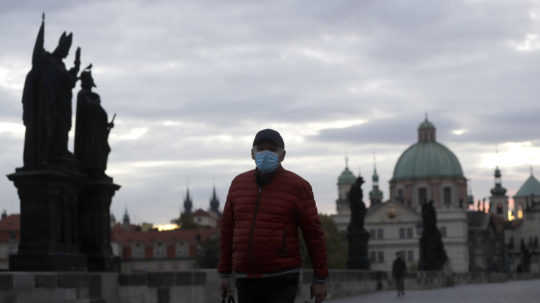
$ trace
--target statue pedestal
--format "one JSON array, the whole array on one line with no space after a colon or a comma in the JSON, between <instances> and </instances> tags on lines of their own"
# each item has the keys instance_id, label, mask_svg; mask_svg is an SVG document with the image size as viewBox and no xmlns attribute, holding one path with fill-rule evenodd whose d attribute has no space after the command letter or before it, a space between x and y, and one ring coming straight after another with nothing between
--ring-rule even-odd
<instances>
[{"instance_id":1,"label":"statue pedestal","mask_svg":"<svg viewBox=\"0 0 540 303\"><path fill-rule=\"evenodd\" d=\"M348 235L349 244L347 266L348 269L370 269L370 264L368 254L368 241L370 236L368 232L364 229L354 229L349 227L347 237Z\"/></svg>"},{"instance_id":2,"label":"statue pedestal","mask_svg":"<svg viewBox=\"0 0 540 303\"><path fill-rule=\"evenodd\" d=\"M21 229L19 246L17 254L10 256L10 271L75 271L86 270L86 256L80 253L79 240L79 214L78 195L85 181L85 176L75 171L50 169L30 170L21 169L7 176L16 186L21 203Z\"/></svg>"},{"instance_id":3,"label":"statue pedestal","mask_svg":"<svg viewBox=\"0 0 540 303\"><path fill-rule=\"evenodd\" d=\"M87 255L88 259L88 271L111 271L115 269L115 263L112 252L110 234L111 234L110 223L110 207L113 195L121 187L113 183L112 178L106 177L98 180L90 179L79 194L80 216L81 252Z\"/></svg>"}]
</instances>

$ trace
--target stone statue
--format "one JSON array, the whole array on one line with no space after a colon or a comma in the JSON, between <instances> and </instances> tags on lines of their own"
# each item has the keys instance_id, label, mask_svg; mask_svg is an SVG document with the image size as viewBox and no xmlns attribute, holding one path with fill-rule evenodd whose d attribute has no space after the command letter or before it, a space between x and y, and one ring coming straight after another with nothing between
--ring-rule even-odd
<instances>
[{"instance_id":1,"label":"stone statue","mask_svg":"<svg viewBox=\"0 0 540 303\"><path fill-rule=\"evenodd\" d=\"M422 235L420 239L420 251L419 270L441 270L448 259L442 240L441 234L437 227L437 223L436 212L432 201L422 204L422 212L423 228Z\"/></svg>"},{"instance_id":2,"label":"stone statue","mask_svg":"<svg viewBox=\"0 0 540 303\"><path fill-rule=\"evenodd\" d=\"M108 134L114 123L107 122L107 114L100 105L99 96L91 91L94 84L89 66L81 75L81 91L78 97L76 140L76 156L68 151L68 133L72 126L72 90L77 82L80 65L80 47L76 50L74 67L67 70L62 59L67 58L72 42L72 34L63 33L55 50L51 54L44 49L44 15L32 54L32 68L26 77L22 99L23 107L23 121L26 128L24 147L24 166L6 177L15 184L20 201L21 232L17 252L9 256L9 271L75 271L79 272L94 271L99 272L119 270L119 261L113 254L111 244L110 207L114 194L121 187L114 183L112 178L104 175L110 149L107 143Z\"/></svg>"},{"instance_id":3,"label":"stone statue","mask_svg":"<svg viewBox=\"0 0 540 303\"><path fill-rule=\"evenodd\" d=\"M364 218L366 213L366 209L365 205L363 201L363 192L361 187L364 182L363 178L360 176L351 187L351 188L348 194L348 198L350 205L351 214L351 218L349 226L353 226L363 228L364 226Z\"/></svg>"},{"instance_id":4,"label":"stone statue","mask_svg":"<svg viewBox=\"0 0 540 303\"><path fill-rule=\"evenodd\" d=\"M35 44L32 57L32 68L26 77L22 99L23 107L23 122L26 127L24 153L24 168L37 168L45 166L49 163L60 160L70 155L68 148L68 133L71 128L72 102L72 90L76 82L80 64L80 48L77 48L74 66L70 70L66 70L63 60L68 55L72 42L72 34L63 33L55 50L51 54L44 49L44 15Z\"/></svg>"},{"instance_id":5,"label":"stone statue","mask_svg":"<svg viewBox=\"0 0 540 303\"><path fill-rule=\"evenodd\" d=\"M349 242L347 267L350 269L369 269L368 246L369 233L364 228L364 220L366 213L366 208L363 199L363 194L361 186L364 182L363 178L360 175L352 186L348 194L348 198L351 212L351 218L347 230L348 244Z\"/></svg>"},{"instance_id":6,"label":"stone statue","mask_svg":"<svg viewBox=\"0 0 540 303\"><path fill-rule=\"evenodd\" d=\"M75 156L80 162L82 169L92 177L104 177L107 165L107 161L110 150L108 139L110 131L114 126L113 121L108 122L108 117L106 112L101 105L100 96L92 91L92 87L96 87L91 71L92 65L89 65L81 74L80 78L81 82L81 89L77 96L76 126L75 133Z\"/></svg>"}]
</instances>

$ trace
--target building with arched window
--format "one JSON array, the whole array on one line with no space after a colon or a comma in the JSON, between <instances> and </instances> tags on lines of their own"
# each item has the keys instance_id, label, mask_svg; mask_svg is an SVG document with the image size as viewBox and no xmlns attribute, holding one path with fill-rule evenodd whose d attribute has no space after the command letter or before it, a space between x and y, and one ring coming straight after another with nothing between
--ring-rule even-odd
<instances>
[{"instance_id":1,"label":"building with arched window","mask_svg":"<svg viewBox=\"0 0 540 303\"><path fill-rule=\"evenodd\" d=\"M469 255L467 239L468 234L467 209L467 182L460 163L457 157L449 148L437 141L435 125L426 118L418 127L418 140L404 151L397 160L389 186L390 197L388 202L370 208L366 216L366 229L374 235L370 240L369 246L372 257L372 269L381 270L389 270L397 252L402 252L409 267L416 267L419 259L419 239L421 235L421 208L423 204L432 201L437 211L437 222L450 263L451 270L458 272L466 272L469 268Z\"/></svg>"},{"instance_id":2,"label":"building with arched window","mask_svg":"<svg viewBox=\"0 0 540 303\"><path fill-rule=\"evenodd\" d=\"M436 126L426 118L418 127L418 140L404 151L395 164L393 174L389 184L390 199L383 203L383 198L378 186L379 177L375 168L372 178L372 188L369 195L370 205L365 220L365 229L370 232L369 249L372 269L389 271L397 252L403 253L406 262L410 268L416 268L419 258L419 239L421 235L421 205L432 200L437 211L438 227L442 235L446 251L449 257L451 270L458 272L465 272L469 270L468 223L467 211L468 207L467 181L457 156L448 148L436 140ZM338 179L339 196L337 202L338 215L334 217L339 228L344 231L348 223L346 195L355 179L347 166Z\"/></svg>"}]
</instances>

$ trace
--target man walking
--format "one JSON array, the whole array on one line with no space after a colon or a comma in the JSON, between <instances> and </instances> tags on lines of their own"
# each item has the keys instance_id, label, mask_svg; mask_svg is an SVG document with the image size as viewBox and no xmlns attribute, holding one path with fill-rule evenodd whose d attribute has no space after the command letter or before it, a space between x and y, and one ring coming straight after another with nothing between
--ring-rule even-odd
<instances>
[{"instance_id":1,"label":"man walking","mask_svg":"<svg viewBox=\"0 0 540 303\"><path fill-rule=\"evenodd\" d=\"M403 260L401 253L396 253L397 256L393 263L392 270L392 275L396 284L397 296L401 296L405 294L404 291L404 280L406 272L406 265L404 261Z\"/></svg>"},{"instance_id":2,"label":"man walking","mask_svg":"<svg viewBox=\"0 0 540 303\"><path fill-rule=\"evenodd\" d=\"M236 176L230 186L221 222L221 252L218 270L222 277L221 289L224 296L231 293L231 273L235 275L239 303L293 303L298 289L301 261L298 228L302 231L313 266L314 277L310 295L318 303L322 302L326 296L326 279L328 275L326 250L324 237L310 184L299 176L283 168L281 164L285 156L284 141L277 131L270 129L263 129L256 134L251 152L256 168Z\"/></svg>"}]
</instances>

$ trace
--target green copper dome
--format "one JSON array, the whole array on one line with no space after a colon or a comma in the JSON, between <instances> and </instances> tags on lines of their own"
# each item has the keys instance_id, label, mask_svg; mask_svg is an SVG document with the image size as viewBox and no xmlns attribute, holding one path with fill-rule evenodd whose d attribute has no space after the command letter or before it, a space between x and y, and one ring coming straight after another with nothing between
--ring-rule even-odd
<instances>
[{"instance_id":1,"label":"green copper dome","mask_svg":"<svg viewBox=\"0 0 540 303\"><path fill-rule=\"evenodd\" d=\"M350 171L348 167L345 167L344 171L342 172L338 178L338 185L350 185L355 183L356 178L352 172Z\"/></svg>"},{"instance_id":2,"label":"green copper dome","mask_svg":"<svg viewBox=\"0 0 540 303\"><path fill-rule=\"evenodd\" d=\"M402 179L411 179L435 177L464 177L462 169L459 161L455 154L442 144L436 142L435 133L436 130L433 124L426 119L418 128L418 142L409 147L400 157L395 166L393 176L393 180Z\"/></svg>"},{"instance_id":3,"label":"green copper dome","mask_svg":"<svg viewBox=\"0 0 540 303\"><path fill-rule=\"evenodd\" d=\"M531 195L535 195L536 196L540 195L540 182L536 179L534 175L531 174L515 195L515 197L526 197Z\"/></svg>"}]
</instances>

